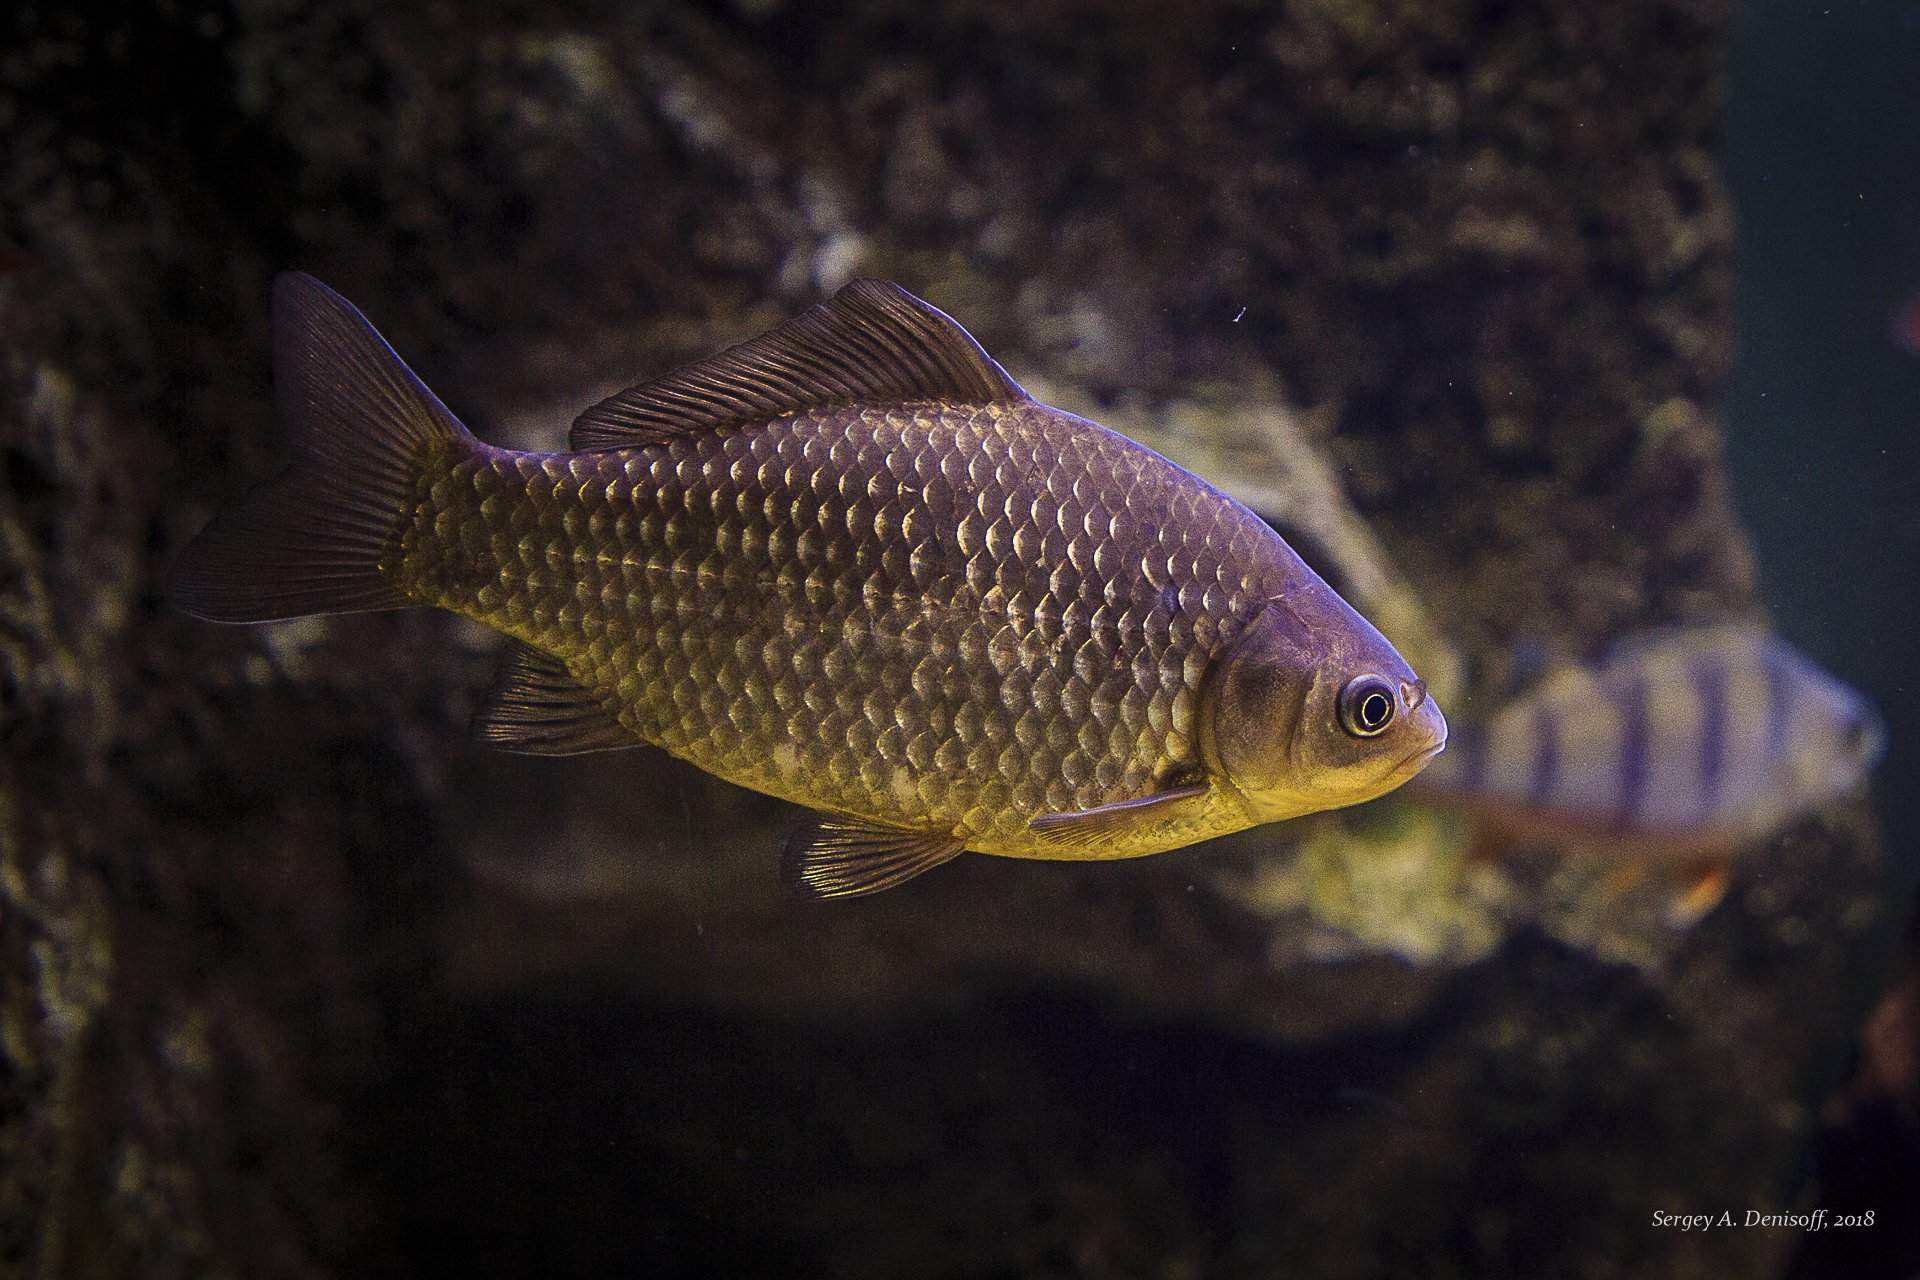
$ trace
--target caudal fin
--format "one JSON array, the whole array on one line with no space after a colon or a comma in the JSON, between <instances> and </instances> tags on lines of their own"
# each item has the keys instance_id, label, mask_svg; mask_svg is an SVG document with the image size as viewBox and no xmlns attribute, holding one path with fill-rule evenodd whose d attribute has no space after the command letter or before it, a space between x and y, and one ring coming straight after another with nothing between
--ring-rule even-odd
<instances>
[{"instance_id":1,"label":"caudal fin","mask_svg":"<svg viewBox=\"0 0 1920 1280\"><path fill-rule=\"evenodd\" d=\"M211 621L243 624L313 614L393 608L411 603L392 575L398 532L419 471L470 437L458 421L412 373L355 307L326 286L304 273L284 273L275 280L272 311L276 404L294 454L289 470L249 494L236 508L218 517L178 556L167 591L179 609Z\"/></svg>"}]
</instances>

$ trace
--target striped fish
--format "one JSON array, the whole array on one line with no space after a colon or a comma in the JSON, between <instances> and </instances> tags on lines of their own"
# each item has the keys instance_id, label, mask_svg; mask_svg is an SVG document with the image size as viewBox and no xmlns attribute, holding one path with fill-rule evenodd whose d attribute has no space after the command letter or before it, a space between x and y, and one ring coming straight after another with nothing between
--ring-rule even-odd
<instances>
[{"instance_id":1,"label":"striped fish","mask_svg":"<svg viewBox=\"0 0 1920 1280\"><path fill-rule=\"evenodd\" d=\"M1667 629L1621 646L1601 666L1564 672L1477 725L1456 730L1453 746L1418 779L1419 795L1465 806L1512 835L1608 845L1630 852L1702 857L1721 855L1860 785L1878 761L1886 744L1882 721L1865 699L1761 626L1741 623Z\"/></svg>"}]
</instances>

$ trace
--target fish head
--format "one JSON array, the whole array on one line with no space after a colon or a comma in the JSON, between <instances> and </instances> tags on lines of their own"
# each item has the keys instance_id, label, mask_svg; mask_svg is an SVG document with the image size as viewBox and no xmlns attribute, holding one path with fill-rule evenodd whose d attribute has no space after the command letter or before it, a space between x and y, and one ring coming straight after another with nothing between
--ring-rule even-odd
<instances>
[{"instance_id":1,"label":"fish head","mask_svg":"<svg viewBox=\"0 0 1920 1280\"><path fill-rule=\"evenodd\" d=\"M1847 793L1861 785L1883 757L1888 742L1884 719L1865 696L1776 639L1770 660L1786 667L1781 694L1787 704L1781 711L1787 727L1783 762L1787 776L1779 780L1800 803L1813 806Z\"/></svg>"},{"instance_id":2,"label":"fish head","mask_svg":"<svg viewBox=\"0 0 1920 1280\"><path fill-rule=\"evenodd\" d=\"M1200 723L1202 750L1210 768L1242 794L1255 821L1265 822L1366 801L1409 780L1446 746L1447 721L1419 678L1389 642L1325 584L1315 581L1285 598L1271 601L1218 661L1203 695Z\"/></svg>"}]
</instances>

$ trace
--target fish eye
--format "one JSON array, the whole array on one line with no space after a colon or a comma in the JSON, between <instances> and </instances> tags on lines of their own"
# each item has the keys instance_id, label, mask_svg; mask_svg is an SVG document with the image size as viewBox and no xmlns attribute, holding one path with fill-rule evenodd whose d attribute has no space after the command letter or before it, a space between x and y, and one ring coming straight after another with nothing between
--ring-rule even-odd
<instances>
[{"instance_id":1,"label":"fish eye","mask_svg":"<svg viewBox=\"0 0 1920 1280\"><path fill-rule=\"evenodd\" d=\"M1393 720L1396 704L1391 686L1379 676L1367 675L1355 678L1343 690L1337 703L1341 727L1351 735L1363 738L1376 736L1385 731Z\"/></svg>"}]
</instances>

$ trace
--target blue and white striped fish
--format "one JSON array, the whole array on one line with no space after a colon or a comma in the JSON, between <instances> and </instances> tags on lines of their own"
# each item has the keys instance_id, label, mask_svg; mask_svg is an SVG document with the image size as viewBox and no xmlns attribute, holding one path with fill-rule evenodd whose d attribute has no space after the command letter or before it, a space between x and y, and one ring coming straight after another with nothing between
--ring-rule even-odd
<instances>
[{"instance_id":1,"label":"blue and white striped fish","mask_svg":"<svg viewBox=\"0 0 1920 1280\"><path fill-rule=\"evenodd\" d=\"M1880 717L1860 694L1829 675L1765 628L1749 623L1667 629L1619 647L1603 665L1559 674L1481 723L1456 729L1451 747L1417 779L1419 795L1463 805L1510 835L1604 845L1635 853L1706 857L1722 855L1861 784L1880 758L1886 741Z\"/></svg>"}]
</instances>

